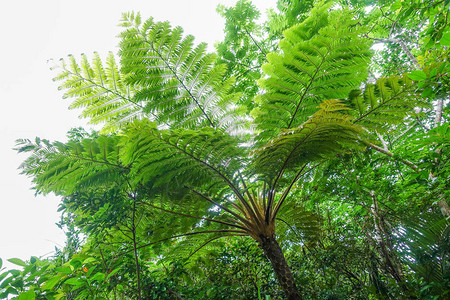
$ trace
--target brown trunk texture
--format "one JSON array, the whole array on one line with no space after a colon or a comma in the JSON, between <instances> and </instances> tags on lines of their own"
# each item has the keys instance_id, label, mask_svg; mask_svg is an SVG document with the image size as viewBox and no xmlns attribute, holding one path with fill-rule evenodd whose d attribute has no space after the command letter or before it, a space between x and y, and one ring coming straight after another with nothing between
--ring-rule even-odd
<instances>
[{"instance_id":1,"label":"brown trunk texture","mask_svg":"<svg viewBox=\"0 0 450 300\"><path fill-rule=\"evenodd\" d=\"M278 280L288 300L297 300L302 298L296 286L293 275L285 259L282 251L280 247L275 238L276 237L261 237L261 246L263 250L265 255L267 256L271 263Z\"/></svg>"}]
</instances>

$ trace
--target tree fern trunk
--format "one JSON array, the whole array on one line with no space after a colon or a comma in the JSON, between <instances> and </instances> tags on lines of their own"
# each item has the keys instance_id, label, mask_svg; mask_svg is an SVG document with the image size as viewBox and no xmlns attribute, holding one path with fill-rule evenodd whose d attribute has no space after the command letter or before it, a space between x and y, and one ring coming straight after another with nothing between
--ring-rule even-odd
<instances>
[{"instance_id":1,"label":"tree fern trunk","mask_svg":"<svg viewBox=\"0 0 450 300\"><path fill-rule=\"evenodd\" d=\"M260 244L263 250L265 255L267 256L271 263L278 280L288 300L293 300L302 299L302 298L296 286L293 275L286 261L281 248L280 247L274 236L269 237L261 237L262 242Z\"/></svg>"}]
</instances>

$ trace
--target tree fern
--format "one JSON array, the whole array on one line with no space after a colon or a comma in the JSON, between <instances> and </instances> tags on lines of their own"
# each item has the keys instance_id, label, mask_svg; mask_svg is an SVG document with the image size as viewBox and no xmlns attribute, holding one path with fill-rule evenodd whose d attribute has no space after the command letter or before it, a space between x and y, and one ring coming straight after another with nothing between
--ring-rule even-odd
<instances>
[{"instance_id":1,"label":"tree fern","mask_svg":"<svg viewBox=\"0 0 450 300\"><path fill-rule=\"evenodd\" d=\"M313 9L308 19L284 32L284 38L280 43L280 51L276 53L270 53L267 58L269 62L262 67L268 77L260 81L261 87L267 91L258 99L260 106L255 112L257 128L260 130L258 138L261 141L266 141L278 135L282 129L290 129L298 127L312 115L321 101L331 99L345 99L350 91L358 87L367 76L367 64L370 54L368 41L361 37L361 29L356 20L352 20L352 14L344 10L329 10L329 5L322 5Z\"/></svg>"},{"instance_id":2,"label":"tree fern","mask_svg":"<svg viewBox=\"0 0 450 300\"><path fill-rule=\"evenodd\" d=\"M83 54L79 63L72 57L62 63L62 72L57 76L66 97L74 98L71 107L84 109L82 115L94 123L105 123L105 130L114 131L111 135L76 136L66 143L21 140L18 151L32 153L22 166L24 173L33 177L37 190L45 193L54 192L66 197L66 208L74 214L93 214L93 219L101 223L100 229L91 228L91 220L74 219L88 231L103 237L102 244L121 243L120 255L134 254L136 272L139 279L139 259L152 260L162 252L162 243L173 251L172 256L163 253L166 258L193 255L225 236L244 235L254 238L271 262L288 299L300 298L294 279L276 240L276 227L280 236L298 235L304 245L307 235L314 241L320 233L319 223L315 215L307 211L290 193L292 189L301 187L300 180L323 161L357 147L370 129L388 129L401 123L412 107L420 104L412 95L411 81L394 77L379 80L376 84L367 84L363 92L358 90L367 76L367 63L370 56L369 42L362 38L363 28L348 10L321 4L310 11L309 18L285 31L278 52L268 54L260 86L263 90L250 106L256 107L249 116L241 116L248 111L239 107L240 103L248 104L249 99L231 91L237 86L223 64L218 63L216 55L207 53L205 44L194 45L193 36L184 36L181 27L171 28L167 22L141 21L139 14L125 14L121 25L125 28L120 37L120 68L111 53L103 64L96 53L91 63ZM253 121L255 139L250 141L240 136L249 121ZM112 212L122 207L126 212L117 215ZM299 17L293 12L291 19Z\"/></svg>"}]
</instances>

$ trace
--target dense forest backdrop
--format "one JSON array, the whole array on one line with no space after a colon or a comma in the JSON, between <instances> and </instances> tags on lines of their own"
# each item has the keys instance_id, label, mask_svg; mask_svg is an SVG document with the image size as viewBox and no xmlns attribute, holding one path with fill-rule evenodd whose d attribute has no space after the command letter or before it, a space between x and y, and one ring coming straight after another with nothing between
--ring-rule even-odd
<instances>
[{"instance_id":1,"label":"dense forest backdrop","mask_svg":"<svg viewBox=\"0 0 450 300\"><path fill-rule=\"evenodd\" d=\"M31 178L37 193L53 193L61 197L59 227L67 233L66 245L49 258L8 259L18 270L0 270L0 299L34 299L447 299L450 295L450 180L449 65L450 29L448 22L450 1L424 0L371 0L301 1L281 0L264 17L249 1L239 0L234 7L219 6L217 12L226 20L223 41L215 45L215 53L207 53L207 46L167 22L156 22L138 13L123 13L118 53L69 56L54 63L54 72L71 108L81 109L81 116L103 129L92 132L77 127L68 132L68 142L50 141L44 138L17 140L17 152L29 154L21 166L22 173Z\"/></svg>"}]
</instances>

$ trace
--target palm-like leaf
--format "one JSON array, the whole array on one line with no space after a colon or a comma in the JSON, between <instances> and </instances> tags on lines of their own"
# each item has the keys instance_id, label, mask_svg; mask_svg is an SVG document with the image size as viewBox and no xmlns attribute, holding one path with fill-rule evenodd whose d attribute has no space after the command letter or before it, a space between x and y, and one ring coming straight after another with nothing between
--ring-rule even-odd
<instances>
[{"instance_id":1,"label":"palm-like leaf","mask_svg":"<svg viewBox=\"0 0 450 300\"><path fill-rule=\"evenodd\" d=\"M73 56L69 56L68 62L62 59L60 65L56 65L51 69L60 69L60 73L53 79L56 81L63 81L59 88L65 90L64 98L75 98L69 108L82 108L81 117L89 118L91 124L98 124L105 123L105 131L114 131L131 122L136 119L140 119L145 117L142 104L133 100L134 91L123 82L123 77L112 53L107 56L105 66L102 62L99 54L95 53L91 64L88 60L86 55L82 54L80 63L77 62Z\"/></svg>"},{"instance_id":2,"label":"palm-like leaf","mask_svg":"<svg viewBox=\"0 0 450 300\"><path fill-rule=\"evenodd\" d=\"M394 125L400 124L404 122L405 117L414 113L414 107L424 107L426 104L420 96L414 94L415 87L410 79L406 76L394 76L378 79L376 83L372 83L366 84L364 91L355 90L350 93L350 100L354 109L354 114L355 118L354 123L358 123L368 129L374 129L378 131L385 131L389 129Z\"/></svg>"},{"instance_id":3,"label":"palm-like leaf","mask_svg":"<svg viewBox=\"0 0 450 300\"><path fill-rule=\"evenodd\" d=\"M318 241L320 237L321 232L319 217L293 201L285 204L278 214L277 219L279 220L277 228L277 234L282 241L296 241L301 244L310 244Z\"/></svg>"},{"instance_id":4,"label":"palm-like leaf","mask_svg":"<svg viewBox=\"0 0 450 300\"><path fill-rule=\"evenodd\" d=\"M197 187L203 186L206 182L212 185L217 184L230 187L239 194L233 179L236 175L238 170L244 166L245 149L238 147L238 140L221 131L208 127L197 130L182 129L170 130L158 130L155 124L147 122L136 123L127 130L123 142L125 149L123 160L125 164L133 164L136 174L136 179L145 182L152 182L155 187L162 184L169 185L173 188L187 185Z\"/></svg>"},{"instance_id":5,"label":"palm-like leaf","mask_svg":"<svg viewBox=\"0 0 450 300\"><path fill-rule=\"evenodd\" d=\"M368 58L370 54L368 41L360 37L360 27L348 12L340 10L327 12L330 6L326 5L318 8L314 8L309 18L302 23L291 28L284 33L285 38L280 42L280 52L268 54L268 62L263 68L268 77L260 82L266 92L257 100L261 103L259 110L255 111L257 127L261 130L258 139L264 143L278 135L282 129L291 129L299 126L316 111L319 103L324 100L346 98L351 90L358 87L366 77Z\"/></svg>"},{"instance_id":6,"label":"palm-like leaf","mask_svg":"<svg viewBox=\"0 0 450 300\"><path fill-rule=\"evenodd\" d=\"M334 100L323 101L319 109L309 120L297 127L288 130L284 130L280 135L258 150L256 150L254 163L256 172L262 175L265 181L271 183L275 180L279 179L285 171L295 170L304 164L312 162L329 157L331 155L345 151L346 147L355 145L359 133L361 133L361 128L352 124L350 116L341 112L347 110L346 106L341 102Z\"/></svg>"},{"instance_id":7,"label":"palm-like leaf","mask_svg":"<svg viewBox=\"0 0 450 300\"><path fill-rule=\"evenodd\" d=\"M118 138L114 136L98 136L100 137L88 138L79 141L70 141L66 143L57 142L51 143L49 141L37 139L34 143L29 140L18 140L18 152L31 152L31 156L20 166L23 171L22 173L33 177L33 181L38 192L48 193L53 191L57 194L68 195L76 190L82 190L94 186L105 186L117 183L124 173L128 173L128 168L122 165L119 160L120 147L118 147Z\"/></svg>"},{"instance_id":8,"label":"palm-like leaf","mask_svg":"<svg viewBox=\"0 0 450 300\"><path fill-rule=\"evenodd\" d=\"M426 281L444 284L446 277L450 271L450 222L435 215L427 214L406 222L406 226L399 231L399 238L404 242L403 246L400 250L409 266L421 277Z\"/></svg>"},{"instance_id":9,"label":"palm-like leaf","mask_svg":"<svg viewBox=\"0 0 450 300\"><path fill-rule=\"evenodd\" d=\"M134 98L134 102L145 102L145 110L157 115L157 122L190 128L208 126L230 130L238 128L240 123L236 117L238 109L235 104L239 94L228 93L234 83L233 79L224 80L226 69L225 65L216 65L216 54L206 54L206 44L202 43L195 47L192 36L182 37L182 28L178 27L172 29L167 22L154 23L152 18L141 24L139 15L125 14L122 25L126 29L121 35L120 51L122 70L126 76L127 84L138 90Z\"/></svg>"}]
</instances>

